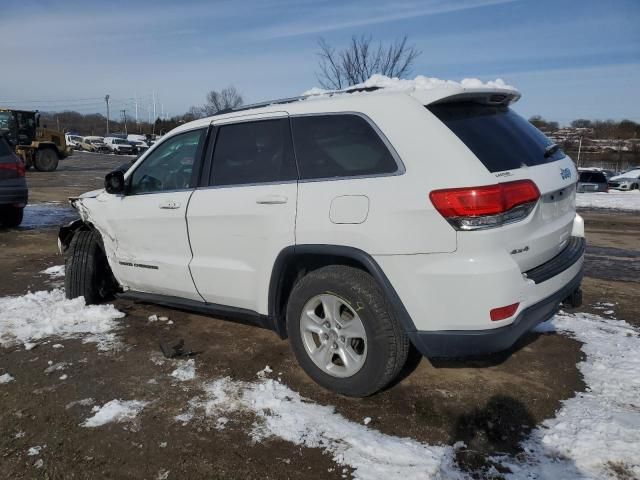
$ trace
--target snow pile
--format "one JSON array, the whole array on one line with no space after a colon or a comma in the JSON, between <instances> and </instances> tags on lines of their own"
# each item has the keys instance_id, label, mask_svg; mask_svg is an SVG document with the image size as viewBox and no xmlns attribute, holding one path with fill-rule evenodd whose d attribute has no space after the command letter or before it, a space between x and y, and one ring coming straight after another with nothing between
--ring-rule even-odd
<instances>
[{"instance_id":1,"label":"snow pile","mask_svg":"<svg viewBox=\"0 0 640 480\"><path fill-rule=\"evenodd\" d=\"M196 377L195 362L192 358L182 364L171 373L171 376L180 381L187 381L192 380Z\"/></svg>"},{"instance_id":2,"label":"snow pile","mask_svg":"<svg viewBox=\"0 0 640 480\"><path fill-rule=\"evenodd\" d=\"M65 275L65 266L63 265L57 265L48 268L40 272L40 273L49 275L51 279L56 279L63 278Z\"/></svg>"},{"instance_id":3,"label":"snow pile","mask_svg":"<svg viewBox=\"0 0 640 480\"><path fill-rule=\"evenodd\" d=\"M475 78L466 78L459 82L451 80L446 80L419 75L412 79L406 79L392 78L378 74L374 74L366 81L347 88L350 89L379 87L389 91L402 91L409 92L419 90L432 90L438 88L491 88L511 90L516 91L516 88L507 84L500 78L492 81L484 82ZM304 92L303 95L319 95L330 93L330 90L325 90L315 87Z\"/></svg>"},{"instance_id":4,"label":"snow pile","mask_svg":"<svg viewBox=\"0 0 640 480\"><path fill-rule=\"evenodd\" d=\"M111 305L97 305L87 306L82 298L67 300L63 290L58 289L51 291L41 291L17 297L6 297L0 298L0 344L5 347L20 343L27 343L50 336L56 336L64 338L73 338L84 337L84 342L96 342L101 350L107 350L117 345L116 335L110 332L118 327L116 319L123 317L124 313L118 311Z\"/></svg>"},{"instance_id":5,"label":"snow pile","mask_svg":"<svg viewBox=\"0 0 640 480\"><path fill-rule=\"evenodd\" d=\"M576 196L576 206L580 208L610 209L632 211L640 211L640 189L628 192L619 192L611 191L607 193L578 193Z\"/></svg>"},{"instance_id":6,"label":"snow pile","mask_svg":"<svg viewBox=\"0 0 640 480\"><path fill-rule=\"evenodd\" d=\"M0 384L4 384L9 383L15 380L14 378L11 374L7 373L0 375Z\"/></svg>"},{"instance_id":7,"label":"snow pile","mask_svg":"<svg viewBox=\"0 0 640 480\"><path fill-rule=\"evenodd\" d=\"M312 448L322 448L333 455L334 462L353 468L353 477L357 479L384 479L395 478L428 479L435 478L462 479L465 475L456 471L453 464L454 448L446 446L429 446L408 438L400 438L386 435L362 425L348 420L334 411L334 407L318 405L307 400L286 386L272 379L263 379L255 383L236 381L226 377L204 385L205 395L190 402L190 411L176 419L182 421L192 417L196 409L203 409L206 417L218 417L216 427L223 428L228 419L221 414L237 411L249 411L258 417L250 436L258 442L271 437L277 437L301 446Z\"/></svg>"},{"instance_id":8,"label":"snow pile","mask_svg":"<svg viewBox=\"0 0 640 480\"><path fill-rule=\"evenodd\" d=\"M581 313L570 315L560 313L548 322L541 324L537 330L543 332L557 331L570 336L583 343L582 349L586 356L585 360L577 365L587 386L587 391L565 401L555 417L542 423L523 444L528 460L527 464L518 464L501 459L514 473L512 478L609 478L614 476L610 468L616 468L627 473L628 478L640 478L640 373L640 332L624 321L605 319L596 315Z\"/></svg>"},{"instance_id":9,"label":"snow pile","mask_svg":"<svg viewBox=\"0 0 640 480\"><path fill-rule=\"evenodd\" d=\"M92 410L95 414L80 425L86 427L96 427L104 425L108 423L115 422L121 423L133 420L149 402L133 400L125 401L116 399L108 402L101 407L94 406Z\"/></svg>"}]
</instances>

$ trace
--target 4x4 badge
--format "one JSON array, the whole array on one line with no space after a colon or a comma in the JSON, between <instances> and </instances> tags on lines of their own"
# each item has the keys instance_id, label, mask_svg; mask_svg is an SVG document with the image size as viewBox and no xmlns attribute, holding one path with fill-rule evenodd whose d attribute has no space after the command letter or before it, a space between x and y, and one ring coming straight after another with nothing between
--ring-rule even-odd
<instances>
[{"instance_id":1,"label":"4x4 badge","mask_svg":"<svg viewBox=\"0 0 640 480\"><path fill-rule=\"evenodd\" d=\"M561 177L563 180L570 179L572 175L571 172L570 168L561 168L560 171Z\"/></svg>"}]
</instances>

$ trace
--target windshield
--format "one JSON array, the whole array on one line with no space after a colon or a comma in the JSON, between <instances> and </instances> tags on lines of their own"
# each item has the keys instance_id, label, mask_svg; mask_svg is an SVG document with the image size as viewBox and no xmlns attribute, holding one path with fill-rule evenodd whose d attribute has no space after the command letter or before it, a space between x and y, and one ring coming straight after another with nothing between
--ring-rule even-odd
<instances>
[{"instance_id":1,"label":"windshield","mask_svg":"<svg viewBox=\"0 0 640 480\"><path fill-rule=\"evenodd\" d=\"M526 166L534 166L562 159L565 155L559 148L555 151L547 148L553 145L552 141L525 119L506 106L485 105L472 102L454 102L430 105L426 107L434 114L471 150L490 172L497 172L516 169Z\"/></svg>"},{"instance_id":2,"label":"windshield","mask_svg":"<svg viewBox=\"0 0 640 480\"><path fill-rule=\"evenodd\" d=\"M0 112L0 129L6 129L4 130L10 129L12 122L12 116L11 112L1 111Z\"/></svg>"}]
</instances>

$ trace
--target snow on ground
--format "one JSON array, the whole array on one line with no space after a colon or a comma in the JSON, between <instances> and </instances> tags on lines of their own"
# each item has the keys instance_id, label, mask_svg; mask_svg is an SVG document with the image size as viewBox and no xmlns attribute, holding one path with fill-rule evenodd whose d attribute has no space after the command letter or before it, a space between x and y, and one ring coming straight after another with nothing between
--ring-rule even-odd
<instances>
[{"instance_id":1,"label":"snow on ground","mask_svg":"<svg viewBox=\"0 0 640 480\"><path fill-rule=\"evenodd\" d=\"M4 373L6 374L0 375L0 384L4 384L9 383L15 380L13 376L8 373Z\"/></svg>"},{"instance_id":2,"label":"snow on ground","mask_svg":"<svg viewBox=\"0 0 640 480\"><path fill-rule=\"evenodd\" d=\"M116 336L112 331L118 328L117 318L122 318L124 314L111 305L85 305L84 298L66 299L63 289L57 289L50 291L39 291L21 296L0 298L0 345L6 347L20 343L25 344L51 336L66 338L77 338L82 337L85 342L96 342L100 350L108 350L118 345Z\"/></svg>"},{"instance_id":3,"label":"snow on ground","mask_svg":"<svg viewBox=\"0 0 640 480\"><path fill-rule=\"evenodd\" d=\"M80 425L86 427L98 427L113 422L121 423L133 420L143 409L150 402L134 400L123 401L123 400L116 399L108 402L101 407L96 406L91 410L95 414Z\"/></svg>"},{"instance_id":4,"label":"snow on ground","mask_svg":"<svg viewBox=\"0 0 640 480\"><path fill-rule=\"evenodd\" d=\"M196 376L195 361L192 359L190 359L185 362L181 363L171 374L171 376L180 381L186 381L193 380Z\"/></svg>"},{"instance_id":5,"label":"snow on ground","mask_svg":"<svg viewBox=\"0 0 640 480\"><path fill-rule=\"evenodd\" d=\"M216 418L216 428L222 429L229 421L225 414L247 411L258 416L250 436L258 443L270 437L277 437L301 446L312 448L322 448L331 454L337 463L353 468L353 478L359 479L386 480L393 478L430 479L434 478L461 479L466 477L454 467L454 447L426 445L411 439L390 436L348 420L336 412L333 406L324 406L311 402L286 386L272 379L264 378L256 382L242 382L226 377L203 385L205 394L191 401L188 412L177 417L178 422L188 423L197 411L204 411L204 416Z\"/></svg>"},{"instance_id":6,"label":"snow on ground","mask_svg":"<svg viewBox=\"0 0 640 480\"><path fill-rule=\"evenodd\" d=\"M24 210L24 216L23 221L20 226L21 229L30 229L44 227L58 227L63 224L67 223L78 218L77 212L72 208L67 205L63 205L53 202L48 203L28 204Z\"/></svg>"},{"instance_id":7,"label":"snow on ground","mask_svg":"<svg viewBox=\"0 0 640 480\"><path fill-rule=\"evenodd\" d=\"M640 478L640 373L640 331L623 321L607 319L592 314L582 313L571 315L560 313L550 321L540 325L537 330L541 332L558 332L570 336L583 343L582 349L587 358L578 364L587 387L585 391L564 402L554 418L547 420L537 428L523 445L528 459L527 463L520 464L502 459L502 463L509 466L513 472L512 478L542 478L546 479L569 478L610 478L614 476L611 469L615 468L628 474L619 478Z\"/></svg>"},{"instance_id":8,"label":"snow on ground","mask_svg":"<svg viewBox=\"0 0 640 480\"><path fill-rule=\"evenodd\" d=\"M580 193L576 194L576 206L580 208L589 208L610 209L632 211L640 211L640 189L628 192L621 192L611 191L607 193Z\"/></svg>"},{"instance_id":9,"label":"snow on ground","mask_svg":"<svg viewBox=\"0 0 640 480\"><path fill-rule=\"evenodd\" d=\"M58 265L47 268L39 273L50 275L49 276L53 279L59 279L64 277L65 275L65 266L63 265Z\"/></svg>"},{"instance_id":10,"label":"snow on ground","mask_svg":"<svg viewBox=\"0 0 640 480\"><path fill-rule=\"evenodd\" d=\"M392 78L379 74L374 74L366 81L347 88L351 89L362 88L381 87L388 91L403 91L430 90L438 88L496 88L512 90L516 91L515 87L508 85L500 78L492 81L484 82L475 78L466 78L459 82L451 80L447 80L419 75L412 79L404 79ZM322 95L331 91L314 87L306 91L301 95Z\"/></svg>"},{"instance_id":11,"label":"snow on ground","mask_svg":"<svg viewBox=\"0 0 640 480\"><path fill-rule=\"evenodd\" d=\"M538 332L555 332L570 336L583 343L585 358L578 366L584 378L587 388L564 402L554 418L546 420L523 442L524 454L516 459L509 457L496 457L492 460L512 470L506 477L516 480L527 479L599 479L612 477L614 468L627 474L626 478L640 478L640 342L640 331L623 321L608 319L592 314L580 313L572 315L560 313L554 319L539 326ZM323 448L342 466L352 468L355 479L422 478L443 478L452 479L471 478L466 472L459 471L454 461L455 450L461 445L427 445L411 439L385 435L367 426L369 418L364 420L365 425L350 421L335 412L334 407L313 403L279 382L268 378L266 368L258 373L258 380L254 382L236 381L227 377L203 384L203 394L190 400L186 410L174 419L186 425L197 417L213 418L215 428L222 429L229 421L229 414L247 412L257 416L250 435L257 443L274 436L304 447Z\"/></svg>"}]
</instances>

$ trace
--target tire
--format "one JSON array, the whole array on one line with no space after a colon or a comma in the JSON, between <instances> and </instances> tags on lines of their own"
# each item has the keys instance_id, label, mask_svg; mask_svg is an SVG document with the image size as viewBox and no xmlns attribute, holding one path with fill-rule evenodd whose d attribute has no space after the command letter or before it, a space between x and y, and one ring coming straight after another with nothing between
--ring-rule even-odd
<instances>
[{"instance_id":1,"label":"tire","mask_svg":"<svg viewBox=\"0 0 640 480\"><path fill-rule=\"evenodd\" d=\"M638 189L639 185L638 187L638 184L633 184L631 189L634 190L634 189Z\"/></svg>"},{"instance_id":2,"label":"tire","mask_svg":"<svg viewBox=\"0 0 640 480\"><path fill-rule=\"evenodd\" d=\"M374 394L384 388L397 377L406 362L411 342L394 314L391 306L382 290L368 273L351 267L335 265L321 268L308 274L298 281L291 292L287 307L287 326L291 347L300 365L313 380L325 388L344 395L354 397L364 397ZM325 302L329 310L333 301L338 303L339 321L342 325L327 330L326 325L336 323L330 318L326 322ZM340 332L357 332L362 326L366 337L363 342L357 337L341 336ZM319 363L326 364L329 368L322 368L312 357L310 348L316 348L316 357L325 355ZM349 358L350 367L341 360L347 351L351 352ZM324 334L309 333L318 326ZM331 345L324 344L322 339L327 337ZM332 349L328 356L326 348ZM303 314L312 310L312 315ZM318 301L320 305L313 310ZM314 324L319 318L321 323ZM361 322L352 324L357 319Z\"/></svg>"},{"instance_id":3,"label":"tire","mask_svg":"<svg viewBox=\"0 0 640 480\"><path fill-rule=\"evenodd\" d=\"M86 304L96 304L105 299L109 291L110 270L105 256L100 245L100 236L95 230L82 230L77 232L70 243L65 262L65 289L66 297L70 299L78 297L84 297Z\"/></svg>"},{"instance_id":4,"label":"tire","mask_svg":"<svg viewBox=\"0 0 640 480\"><path fill-rule=\"evenodd\" d=\"M19 226L22 222L23 218L24 208L20 208L9 206L7 207L3 207L0 211L0 223L5 227L10 228Z\"/></svg>"},{"instance_id":5,"label":"tire","mask_svg":"<svg viewBox=\"0 0 640 480\"><path fill-rule=\"evenodd\" d=\"M51 172L56 170L59 162L58 155L53 149L49 148L44 148L36 152L35 165L36 170L43 172Z\"/></svg>"}]
</instances>

